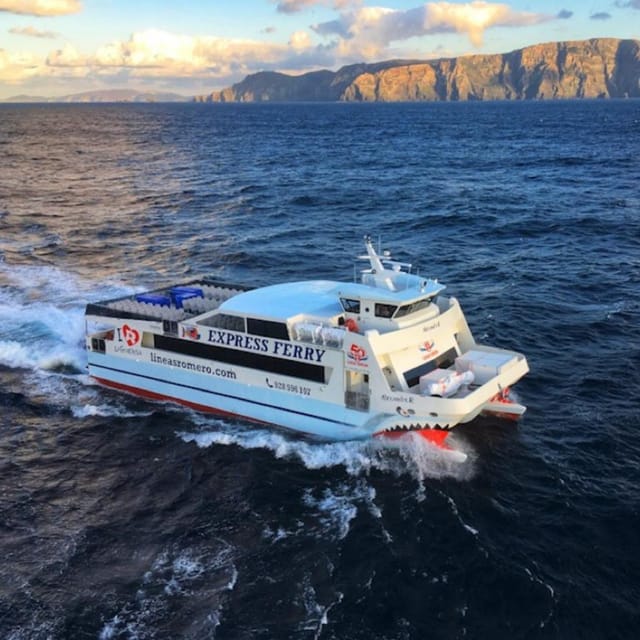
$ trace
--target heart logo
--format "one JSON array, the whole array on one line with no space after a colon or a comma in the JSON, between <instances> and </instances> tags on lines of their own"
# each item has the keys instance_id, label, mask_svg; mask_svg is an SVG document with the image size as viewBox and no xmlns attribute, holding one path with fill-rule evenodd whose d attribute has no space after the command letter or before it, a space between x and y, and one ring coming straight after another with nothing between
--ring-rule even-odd
<instances>
[{"instance_id":1,"label":"heart logo","mask_svg":"<svg viewBox=\"0 0 640 640\"><path fill-rule=\"evenodd\" d=\"M139 342L140 338L140 332L126 324L122 328L123 333L123 337L127 345L131 347L135 345Z\"/></svg>"},{"instance_id":2,"label":"heart logo","mask_svg":"<svg viewBox=\"0 0 640 640\"><path fill-rule=\"evenodd\" d=\"M348 354L349 359L357 364L360 364L367 361L368 358L365 349L353 343Z\"/></svg>"}]
</instances>

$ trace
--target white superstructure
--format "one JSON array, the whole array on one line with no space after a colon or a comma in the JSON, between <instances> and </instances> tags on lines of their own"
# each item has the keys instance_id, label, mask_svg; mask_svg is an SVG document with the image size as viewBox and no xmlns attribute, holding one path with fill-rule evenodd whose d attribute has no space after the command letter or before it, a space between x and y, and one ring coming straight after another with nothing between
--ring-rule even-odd
<instances>
[{"instance_id":1,"label":"white superstructure","mask_svg":"<svg viewBox=\"0 0 640 640\"><path fill-rule=\"evenodd\" d=\"M387 252L379 256L368 237L365 241L369 265L358 283L319 280L278 284L249 290L206 279L86 306L88 365L90 375L103 384L154 399L170 400L198 409L242 416L328 439L353 439L415 431L441 445L452 426L471 420L484 411L517 418L526 408L508 399L508 389L529 371L523 354L475 343L457 299L441 295L445 287L436 281L410 273L410 265L395 262Z\"/></svg>"}]
</instances>

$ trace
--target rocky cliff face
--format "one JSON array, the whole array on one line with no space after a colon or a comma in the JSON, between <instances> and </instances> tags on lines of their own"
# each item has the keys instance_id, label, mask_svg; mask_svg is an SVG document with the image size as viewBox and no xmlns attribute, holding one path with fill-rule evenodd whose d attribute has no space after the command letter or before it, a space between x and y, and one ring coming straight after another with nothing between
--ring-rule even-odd
<instances>
[{"instance_id":1,"label":"rocky cliff face","mask_svg":"<svg viewBox=\"0 0 640 640\"><path fill-rule=\"evenodd\" d=\"M227 89L197 98L203 101L226 102L275 101L436 101L481 100L640 97L640 40L592 39L585 41L561 42L536 45L504 54L470 56L430 61L390 61L371 65L363 64L344 67L337 72L321 71L294 77L278 73L264 72L248 76L241 82Z\"/></svg>"}]
</instances>

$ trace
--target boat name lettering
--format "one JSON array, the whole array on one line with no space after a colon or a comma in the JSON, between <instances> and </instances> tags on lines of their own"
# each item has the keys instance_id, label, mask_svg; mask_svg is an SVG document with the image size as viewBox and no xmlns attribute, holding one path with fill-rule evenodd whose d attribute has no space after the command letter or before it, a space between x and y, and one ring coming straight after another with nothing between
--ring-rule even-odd
<instances>
[{"instance_id":1,"label":"boat name lettering","mask_svg":"<svg viewBox=\"0 0 640 640\"><path fill-rule=\"evenodd\" d=\"M308 346L295 345L288 342L274 341L273 350L273 355L281 355L307 361L317 362L321 362L326 350Z\"/></svg>"},{"instance_id":2,"label":"boat name lettering","mask_svg":"<svg viewBox=\"0 0 640 640\"><path fill-rule=\"evenodd\" d=\"M437 321L426 327L423 327L422 332L427 332L431 331L440 327L440 321Z\"/></svg>"},{"instance_id":3,"label":"boat name lettering","mask_svg":"<svg viewBox=\"0 0 640 640\"><path fill-rule=\"evenodd\" d=\"M269 340L266 338L262 338L250 335L225 332L220 330L210 329L209 331L208 340L210 343L261 352L269 352Z\"/></svg>"},{"instance_id":4,"label":"boat name lettering","mask_svg":"<svg viewBox=\"0 0 640 640\"><path fill-rule=\"evenodd\" d=\"M326 350L315 347L298 345L289 342L276 340L244 334L234 333L214 329L210 329L207 339L209 343L265 353L319 363L322 362Z\"/></svg>"},{"instance_id":5,"label":"boat name lettering","mask_svg":"<svg viewBox=\"0 0 640 640\"><path fill-rule=\"evenodd\" d=\"M386 394L382 394L382 400L387 401L406 403L413 403L414 399L410 396L394 395L394 396Z\"/></svg>"}]
</instances>

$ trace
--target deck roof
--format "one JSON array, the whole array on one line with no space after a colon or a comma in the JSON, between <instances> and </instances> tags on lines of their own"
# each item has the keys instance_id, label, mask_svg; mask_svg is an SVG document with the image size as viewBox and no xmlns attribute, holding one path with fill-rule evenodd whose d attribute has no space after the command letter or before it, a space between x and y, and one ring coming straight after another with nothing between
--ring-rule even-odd
<instances>
[{"instance_id":1,"label":"deck roof","mask_svg":"<svg viewBox=\"0 0 640 640\"><path fill-rule=\"evenodd\" d=\"M399 291L391 291L360 284L321 280L285 283L256 288L236 295L222 303L219 308L220 312L238 315L284 321L301 314L318 317L332 317L343 312L340 297L351 298L398 305L424 297L426 293L415 289L406 289Z\"/></svg>"}]
</instances>

